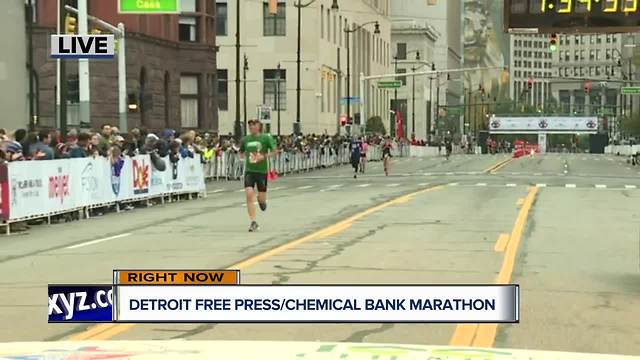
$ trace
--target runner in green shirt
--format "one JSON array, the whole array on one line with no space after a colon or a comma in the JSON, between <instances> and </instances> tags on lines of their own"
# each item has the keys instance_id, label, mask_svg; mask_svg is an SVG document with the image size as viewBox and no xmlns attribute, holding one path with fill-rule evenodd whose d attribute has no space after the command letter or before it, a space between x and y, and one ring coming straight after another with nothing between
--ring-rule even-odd
<instances>
[{"instance_id":1,"label":"runner in green shirt","mask_svg":"<svg viewBox=\"0 0 640 360\"><path fill-rule=\"evenodd\" d=\"M258 202L261 210L265 211L267 207L266 197L267 187L267 176L269 169L268 159L273 153L276 147L276 141L271 135L262 133L262 125L260 121L256 119L248 122L250 134L244 137L241 143L240 150L245 160L245 166L244 183L248 214L251 221L249 231L254 232L258 230L258 225L256 221L256 213L254 204L255 192L254 188L258 189Z\"/></svg>"}]
</instances>

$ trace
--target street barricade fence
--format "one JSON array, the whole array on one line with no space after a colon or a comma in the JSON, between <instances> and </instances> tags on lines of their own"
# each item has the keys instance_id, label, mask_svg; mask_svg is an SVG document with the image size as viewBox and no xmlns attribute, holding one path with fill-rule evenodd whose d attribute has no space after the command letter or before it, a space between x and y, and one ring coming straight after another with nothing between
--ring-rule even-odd
<instances>
[{"instance_id":1,"label":"street barricade fence","mask_svg":"<svg viewBox=\"0 0 640 360\"><path fill-rule=\"evenodd\" d=\"M170 162L168 157L164 158L166 169L162 172L154 168L149 155L140 155L132 157L126 157L117 162L104 157L12 162L0 166L0 219L9 231L9 223L32 219L49 217L54 215L104 206L115 205L119 208L119 204L156 198L165 198L173 195L190 194L204 194L205 190L204 177L199 155L192 158L184 158L174 163Z\"/></svg>"},{"instance_id":2,"label":"street barricade fence","mask_svg":"<svg viewBox=\"0 0 640 360\"><path fill-rule=\"evenodd\" d=\"M291 174L310 171L316 169L348 164L350 163L350 151L349 144L342 144L337 147L327 146L323 146L305 151L295 150L279 151L276 156L270 158L270 168L274 170L280 175L285 176ZM244 170L244 163L237 152L231 150L227 150L218 154L212 158L203 165L205 179L210 180L237 180L242 177ZM379 145L370 145L368 149L367 156L367 161L378 161L382 160L382 147ZM392 155L398 157L408 156L409 152L409 147L404 145L394 144Z\"/></svg>"}]
</instances>

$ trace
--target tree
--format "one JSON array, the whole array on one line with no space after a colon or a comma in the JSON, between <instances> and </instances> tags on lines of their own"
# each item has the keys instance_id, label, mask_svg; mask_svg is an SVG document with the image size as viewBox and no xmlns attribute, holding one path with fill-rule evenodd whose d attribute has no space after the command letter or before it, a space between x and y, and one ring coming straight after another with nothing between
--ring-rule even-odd
<instances>
[{"instance_id":1,"label":"tree","mask_svg":"<svg viewBox=\"0 0 640 360\"><path fill-rule=\"evenodd\" d=\"M379 116L374 116L370 118L369 118L366 124L366 132L369 133L374 133L384 135L386 135L386 129L383 122L382 118Z\"/></svg>"}]
</instances>

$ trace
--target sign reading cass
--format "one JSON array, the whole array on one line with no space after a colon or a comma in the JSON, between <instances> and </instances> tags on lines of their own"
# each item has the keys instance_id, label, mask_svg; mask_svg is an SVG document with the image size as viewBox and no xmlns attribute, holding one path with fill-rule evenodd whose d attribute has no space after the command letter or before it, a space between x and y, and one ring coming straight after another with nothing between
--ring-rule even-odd
<instances>
[{"instance_id":1,"label":"sign reading cass","mask_svg":"<svg viewBox=\"0 0 640 360\"><path fill-rule=\"evenodd\" d=\"M120 14L131 13L141 13L145 14L152 13L157 14L180 13L179 0L118 0L118 11ZM189 9L185 9L187 12Z\"/></svg>"},{"instance_id":2,"label":"sign reading cass","mask_svg":"<svg viewBox=\"0 0 640 360\"><path fill-rule=\"evenodd\" d=\"M489 128L491 133L538 133L542 132L547 133L574 133L578 132L591 133L597 132L598 128L598 117L498 117L492 116L489 121Z\"/></svg>"}]
</instances>

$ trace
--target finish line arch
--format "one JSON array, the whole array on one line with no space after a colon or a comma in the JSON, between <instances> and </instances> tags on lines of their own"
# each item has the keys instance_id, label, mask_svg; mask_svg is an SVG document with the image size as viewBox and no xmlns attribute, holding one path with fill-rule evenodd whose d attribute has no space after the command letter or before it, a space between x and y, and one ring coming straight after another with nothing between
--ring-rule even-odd
<instances>
[{"instance_id":1,"label":"finish line arch","mask_svg":"<svg viewBox=\"0 0 640 360\"><path fill-rule=\"evenodd\" d=\"M489 135L508 134L538 134L538 143L541 153L546 152L547 134L598 134L599 122L598 117L582 116L491 116L489 120Z\"/></svg>"}]
</instances>

